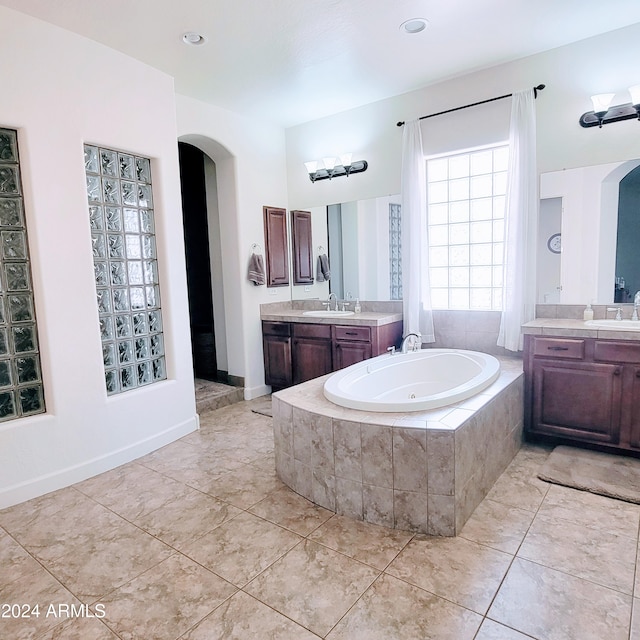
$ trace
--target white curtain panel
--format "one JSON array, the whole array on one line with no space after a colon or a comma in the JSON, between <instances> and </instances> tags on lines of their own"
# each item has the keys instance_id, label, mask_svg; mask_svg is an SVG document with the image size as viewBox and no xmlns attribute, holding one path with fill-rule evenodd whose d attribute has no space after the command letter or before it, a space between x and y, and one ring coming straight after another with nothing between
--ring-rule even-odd
<instances>
[{"instance_id":1,"label":"white curtain panel","mask_svg":"<svg viewBox=\"0 0 640 640\"><path fill-rule=\"evenodd\" d=\"M510 151L505 216L505 251L503 291L503 309L497 344L511 351L521 350L523 345L521 325L535 318L536 291L535 286L538 214L538 186L536 159L536 123L534 90L529 90L513 93L511 114L509 147Z\"/></svg>"},{"instance_id":2,"label":"white curtain panel","mask_svg":"<svg viewBox=\"0 0 640 640\"><path fill-rule=\"evenodd\" d=\"M402 269L404 335L411 333L421 334L422 342L435 342L433 318L430 300L427 215L426 194L426 168L419 120L405 122L403 133L401 191Z\"/></svg>"}]
</instances>

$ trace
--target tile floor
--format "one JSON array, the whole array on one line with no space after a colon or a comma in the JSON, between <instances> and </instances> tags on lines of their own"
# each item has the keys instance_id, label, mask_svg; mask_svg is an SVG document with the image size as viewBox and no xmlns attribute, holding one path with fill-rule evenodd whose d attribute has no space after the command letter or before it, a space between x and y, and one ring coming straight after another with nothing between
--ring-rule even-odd
<instances>
[{"instance_id":1,"label":"tile floor","mask_svg":"<svg viewBox=\"0 0 640 640\"><path fill-rule=\"evenodd\" d=\"M457 538L431 538L352 521L313 505L283 486L274 475L271 419L251 412L251 402L242 402L201 415L201 430L139 460L76 485L0 512L0 603L39 606L39 617L6 605L0 612L0 639L155 640L308 640L320 638L352 640L527 640L640 640L640 572L636 572L640 507L540 482L535 475L549 450L525 445Z\"/></svg>"}]
</instances>

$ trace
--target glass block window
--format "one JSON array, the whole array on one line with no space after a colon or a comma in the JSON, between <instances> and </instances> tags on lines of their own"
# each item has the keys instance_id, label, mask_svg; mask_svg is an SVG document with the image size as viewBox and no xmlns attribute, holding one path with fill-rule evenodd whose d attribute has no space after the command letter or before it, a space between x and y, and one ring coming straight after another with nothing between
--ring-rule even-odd
<instances>
[{"instance_id":1,"label":"glass block window","mask_svg":"<svg viewBox=\"0 0 640 640\"><path fill-rule=\"evenodd\" d=\"M107 394L112 395L166 379L166 371L159 288L150 164L150 159L85 144L84 152L96 291Z\"/></svg>"},{"instance_id":2,"label":"glass block window","mask_svg":"<svg viewBox=\"0 0 640 640\"><path fill-rule=\"evenodd\" d=\"M389 257L390 279L390 300L402 300L402 268L401 253L402 249L401 238L401 204L389 203Z\"/></svg>"},{"instance_id":3,"label":"glass block window","mask_svg":"<svg viewBox=\"0 0 640 640\"><path fill-rule=\"evenodd\" d=\"M432 307L438 309L502 310L504 223L508 157L508 145L500 145L427 160L427 189L430 278Z\"/></svg>"},{"instance_id":4,"label":"glass block window","mask_svg":"<svg viewBox=\"0 0 640 640\"><path fill-rule=\"evenodd\" d=\"M0 327L0 422L34 414L43 413L45 409L34 301L21 183L16 131L0 128Z\"/></svg>"}]
</instances>

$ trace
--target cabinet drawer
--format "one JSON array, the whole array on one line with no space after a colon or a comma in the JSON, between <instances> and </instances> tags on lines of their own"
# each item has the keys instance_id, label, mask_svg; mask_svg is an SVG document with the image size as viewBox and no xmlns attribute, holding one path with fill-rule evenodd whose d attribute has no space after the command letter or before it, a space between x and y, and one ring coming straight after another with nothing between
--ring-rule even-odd
<instances>
[{"instance_id":1,"label":"cabinet drawer","mask_svg":"<svg viewBox=\"0 0 640 640\"><path fill-rule=\"evenodd\" d=\"M334 326L334 339L344 341L354 341L371 342L371 331L370 327L364 326Z\"/></svg>"},{"instance_id":2,"label":"cabinet drawer","mask_svg":"<svg viewBox=\"0 0 640 640\"><path fill-rule=\"evenodd\" d=\"M538 356L543 356L549 358L580 359L584 359L584 353L585 341L580 339L548 338L542 338L536 337L533 341L533 355Z\"/></svg>"},{"instance_id":3,"label":"cabinet drawer","mask_svg":"<svg viewBox=\"0 0 640 640\"><path fill-rule=\"evenodd\" d=\"M293 331L293 336L303 338L319 338L330 339L331 335L331 325L295 323L292 325Z\"/></svg>"},{"instance_id":4,"label":"cabinet drawer","mask_svg":"<svg viewBox=\"0 0 640 640\"><path fill-rule=\"evenodd\" d=\"M640 343L626 342L622 342L596 341L594 348L594 360L599 361L613 361L617 363L640 363Z\"/></svg>"},{"instance_id":5,"label":"cabinet drawer","mask_svg":"<svg viewBox=\"0 0 640 640\"><path fill-rule=\"evenodd\" d=\"M263 334L265 335L286 336L290 336L290 324L286 322L273 322L263 321Z\"/></svg>"}]
</instances>

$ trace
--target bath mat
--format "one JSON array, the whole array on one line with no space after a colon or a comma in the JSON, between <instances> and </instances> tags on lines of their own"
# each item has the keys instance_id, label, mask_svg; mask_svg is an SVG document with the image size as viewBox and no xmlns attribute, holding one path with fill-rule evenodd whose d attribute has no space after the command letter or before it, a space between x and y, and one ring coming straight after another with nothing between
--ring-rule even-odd
<instances>
[{"instance_id":1,"label":"bath mat","mask_svg":"<svg viewBox=\"0 0 640 640\"><path fill-rule=\"evenodd\" d=\"M540 479L557 484L634 503L640 504L640 459L626 457L566 446L558 446L551 453L538 474Z\"/></svg>"},{"instance_id":2,"label":"bath mat","mask_svg":"<svg viewBox=\"0 0 640 640\"><path fill-rule=\"evenodd\" d=\"M254 402L251 408L252 412L265 416L272 417L272 405L271 398L270 396L267 398Z\"/></svg>"}]
</instances>

